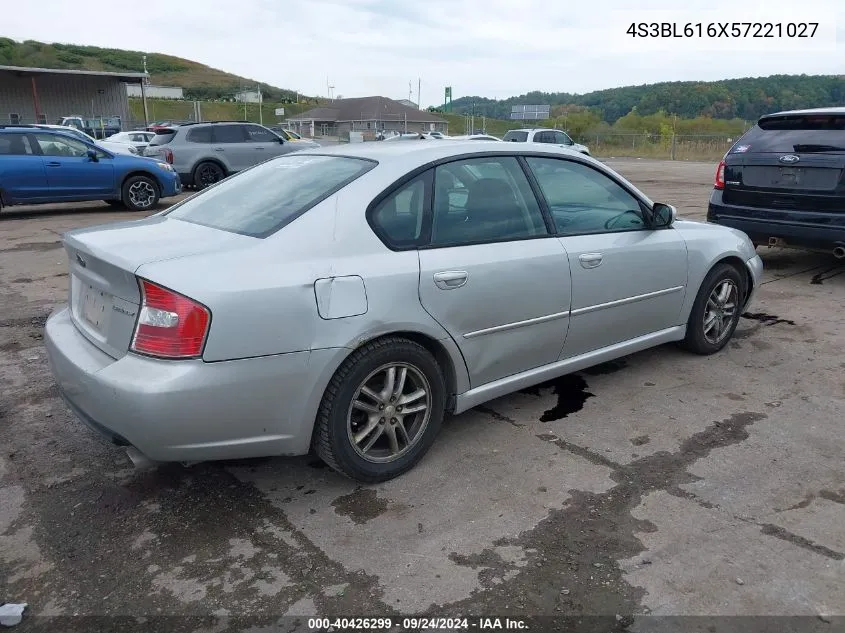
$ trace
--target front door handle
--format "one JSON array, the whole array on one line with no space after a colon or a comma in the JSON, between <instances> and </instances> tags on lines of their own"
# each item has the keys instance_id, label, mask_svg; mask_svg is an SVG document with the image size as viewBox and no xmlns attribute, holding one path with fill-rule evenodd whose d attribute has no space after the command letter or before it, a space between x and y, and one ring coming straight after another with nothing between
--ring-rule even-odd
<instances>
[{"instance_id":1,"label":"front door handle","mask_svg":"<svg viewBox=\"0 0 845 633\"><path fill-rule=\"evenodd\" d=\"M216 147L212 150L219 152L223 152L224 150L224 148L220 147Z\"/></svg>"},{"instance_id":2,"label":"front door handle","mask_svg":"<svg viewBox=\"0 0 845 633\"><path fill-rule=\"evenodd\" d=\"M583 268L588 269L595 268L601 265L603 258L602 253L584 253L579 256L579 260Z\"/></svg>"},{"instance_id":3,"label":"front door handle","mask_svg":"<svg viewBox=\"0 0 845 633\"><path fill-rule=\"evenodd\" d=\"M468 274L466 271L442 271L434 274L433 278L436 285L440 288L446 290L458 288L462 286L467 282Z\"/></svg>"},{"instance_id":4,"label":"front door handle","mask_svg":"<svg viewBox=\"0 0 845 633\"><path fill-rule=\"evenodd\" d=\"M60 167L62 163L53 161L51 162L46 163L46 166L51 167Z\"/></svg>"}]
</instances>

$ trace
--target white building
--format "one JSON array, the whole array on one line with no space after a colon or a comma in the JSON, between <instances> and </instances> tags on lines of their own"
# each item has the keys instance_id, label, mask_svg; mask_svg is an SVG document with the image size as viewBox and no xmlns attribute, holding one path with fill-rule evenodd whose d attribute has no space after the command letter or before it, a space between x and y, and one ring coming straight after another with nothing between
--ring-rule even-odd
<instances>
[{"instance_id":1,"label":"white building","mask_svg":"<svg viewBox=\"0 0 845 633\"><path fill-rule=\"evenodd\" d=\"M259 91L255 90L245 90L235 94L234 97L235 101L241 103L257 103L261 102L261 95Z\"/></svg>"},{"instance_id":2,"label":"white building","mask_svg":"<svg viewBox=\"0 0 845 633\"><path fill-rule=\"evenodd\" d=\"M183 87L145 85L145 89L147 98L176 99L184 99ZM140 84L127 84L127 95L130 97L142 97L142 92Z\"/></svg>"}]
</instances>

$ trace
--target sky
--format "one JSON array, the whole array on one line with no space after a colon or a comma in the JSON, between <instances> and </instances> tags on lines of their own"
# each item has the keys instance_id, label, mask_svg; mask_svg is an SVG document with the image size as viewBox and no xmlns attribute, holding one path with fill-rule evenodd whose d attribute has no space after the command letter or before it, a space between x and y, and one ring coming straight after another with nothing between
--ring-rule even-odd
<instances>
[{"instance_id":1,"label":"sky","mask_svg":"<svg viewBox=\"0 0 845 633\"><path fill-rule=\"evenodd\" d=\"M329 84L335 97L381 95L397 99L404 98L421 99L423 106L442 103L445 85L453 87L453 98L474 95L500 99L533 91L582 93L604 88L679 80L708 80L777 74L845 74L845 3L840 0L768 0L764 2L727 0L604 0L551 2L547 0L245 0L235 3L230 0L112 0L101 7L102 23L96 17L98 11L69 10L66 0L41 0L16 4L14 11L3 11L0 35L16 39L81 44L171 54L306 95L327 96ZM780 23L782 32L796 22L818 22L814 38L705 37L708 24L761 21ZM685 25L703 24L705 38L632 37L625 32L632 22L674 22L682 35Z\"/></svg>"}]
</instances>

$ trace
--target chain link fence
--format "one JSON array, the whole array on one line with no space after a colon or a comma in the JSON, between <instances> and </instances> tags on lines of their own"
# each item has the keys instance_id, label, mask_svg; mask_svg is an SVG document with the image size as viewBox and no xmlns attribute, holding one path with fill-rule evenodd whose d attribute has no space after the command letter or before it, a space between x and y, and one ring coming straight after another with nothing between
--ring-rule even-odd
<instances>
[{"instance_id":1,"label":"chain link fence","mask_svg":"<svg viewBox=\"0 0 845 633\"><path fill-rule=\"evenodd\" d=\"M586 133L572 136L574 141L588 146L593 155L605 158L610 157L637 157L676 160L704 160L709 161L721 159L739 137L724 135L676 135L612 133L602 133L594 134Z\"/></svg>"}]
</instances>

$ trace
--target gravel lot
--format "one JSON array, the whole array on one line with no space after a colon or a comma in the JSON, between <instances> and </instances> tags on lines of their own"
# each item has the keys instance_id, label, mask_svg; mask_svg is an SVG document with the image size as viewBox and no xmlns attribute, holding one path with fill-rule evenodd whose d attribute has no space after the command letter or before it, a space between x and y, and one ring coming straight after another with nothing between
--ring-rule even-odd
<instances>
[{"instance_id":1,"label":"gravel lot","mask_svg":"<svg viewBox=\"0 0 845 633\"><path fill-rule=\"evenodd\" d=\"M171 630L271 631L282 615L394 615L411 613L610 616L605 628L651 630L667 620L630 621L630 615L802 615L826 632L844 623L829 616L845 615L845 435L842 431L845 414L845 267L830 256L764 249L765 283L729 346L720 354L702 359L668 345L492 402L449 420L427 459L409 474L383 485L360 487L306 458L164 466L136 472L121 449L102 443L68 412L52 385L41 339L45 317L66 298L67 275L59 234L68 229L132 217L95 203L6 211L0 222L0 601L30 603L21 631L39 628L45 615L249 616L201 623L179 618L167 621ZM619 159L609 163L656 200L677 204L682 216L703 219L714 170L713 164ZM54 630L95 630L75 619Z\"/></svg>"}]
</instances>

